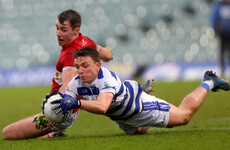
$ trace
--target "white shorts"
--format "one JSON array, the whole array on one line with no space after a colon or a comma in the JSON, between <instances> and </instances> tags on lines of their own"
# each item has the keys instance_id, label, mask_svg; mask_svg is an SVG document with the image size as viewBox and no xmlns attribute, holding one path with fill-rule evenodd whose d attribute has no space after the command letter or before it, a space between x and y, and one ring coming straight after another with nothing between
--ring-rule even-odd
<instances>
[{"instance_id":1,"label":"white shorts","mask_svg":"<svg viewBox=\"0 0 230 150\"><path fill-rule=\"evenodd\" d=\"M63 130L71 127L78 117L80 110L79 108L79 110L71 115L66 121L59 123L54 123L50 122L48 126L49 130L53 132L60 131L62 131Z\"/></svg>"},{"instance_id":2,"label":"white shorts","mask_svg":"<svg viewBox=\"0 0 230 150\"><path fill-rule=\"evenodd\" d=\"M148 93L142 92L141 96L141 100L143 105L143 111L130 118L126 120L115 120L115 121L120 129L124 131L126 134L131 135L135 134L136 130L137 132L138 127L150 126L157 127L166 127L168 123L169 119L169 111L170 107L168 103L165 101L155 97L147 94Z\"/></svg>"}]
</instances>

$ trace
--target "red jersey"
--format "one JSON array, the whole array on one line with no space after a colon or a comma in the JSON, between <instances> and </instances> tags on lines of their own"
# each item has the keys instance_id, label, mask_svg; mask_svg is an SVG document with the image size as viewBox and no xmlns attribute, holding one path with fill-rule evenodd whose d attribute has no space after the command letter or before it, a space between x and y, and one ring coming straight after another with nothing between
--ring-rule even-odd
<instances>
[{"instance_id":1,"label":"red jersey","mask_svg":"<svg viewBox=\"0 0 230 150\"><path fill-rule=\"evenodd\" d=\"M63 68L70 69L75 69L74 64L74 51L78 50L84 47L88 46L92 47L96 49L96 45L94 41L89 38L85 36L82 36L81 32L78 37L70 43L69 44L62 47L61 53L59 57L59 59L56 65L56 72L52 80L52 88L50 93L55 89L59 90L63 83L62 82L62 74Z\"/></svg>"}]
</instances>

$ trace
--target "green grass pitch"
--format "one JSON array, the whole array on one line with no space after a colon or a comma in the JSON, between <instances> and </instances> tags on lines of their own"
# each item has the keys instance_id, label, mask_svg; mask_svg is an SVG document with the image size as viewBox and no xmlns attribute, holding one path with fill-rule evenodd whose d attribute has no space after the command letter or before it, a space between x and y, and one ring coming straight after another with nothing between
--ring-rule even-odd
<instances>
[{"instance_id":1,"label":"green grass pitch","mask_svg":"<svg viewBox=\"0 0 230 150\"><path fill-rule=\"evenodd\" d=\"M67 137L61 137L50 139L34 139L14 141L4 141L0 138L0 150L29 150L58 149L62 150L85 149L89 150L94 149L106 149L110 150L125 149L137 150L158 149L170 149L174 150L178 149L195 150L193 149L208 150L225 150L230 149L230 92L220 91L222 92L210 92L204 103L188 125L170 129L158 128L150 128L149 133L145 135L126 136L119 128L118 129L115 123L105 116L92 114L84 111L81 111L78 119L72 127L66 130ZM25 87L23 88L0 88L0 115L0 128L1 130L7 125L23 118L40 112L41 108L42 98L49 92L50 88L48 87ZM155 82L155 90L152 94L169 102L178 106L185 95L195 89L201 82L185 82L179 81L170 83L160 82Z\"/></svg>"}]
</instances>

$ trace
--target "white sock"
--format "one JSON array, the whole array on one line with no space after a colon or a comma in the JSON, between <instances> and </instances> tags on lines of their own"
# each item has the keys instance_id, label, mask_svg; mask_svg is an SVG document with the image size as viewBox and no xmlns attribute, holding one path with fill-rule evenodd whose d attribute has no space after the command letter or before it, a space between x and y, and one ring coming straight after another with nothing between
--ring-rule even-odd
<instances>
[{"instance_id":1,"label":"white sock","mask_svg":"<svg viewBox=\"0 0 230 150\"><path fill-rule=\"evenodd\" d=\"M209 80L202 82L205 83L209 85L210 90L214 88L214 84L212 80Z\"/></svg>"},{"instance_id":2,"label":"white sock","mask_svg":"<svg viewBox=\"0 0 230 150\"><path fill-rule=\"evenodd\" d=\"M214 88L214 84L212 80L208 80L203 82L202 83L200 86L200 87L204 87L208 92L212 89Z\"/></svg>"}]
</instances>

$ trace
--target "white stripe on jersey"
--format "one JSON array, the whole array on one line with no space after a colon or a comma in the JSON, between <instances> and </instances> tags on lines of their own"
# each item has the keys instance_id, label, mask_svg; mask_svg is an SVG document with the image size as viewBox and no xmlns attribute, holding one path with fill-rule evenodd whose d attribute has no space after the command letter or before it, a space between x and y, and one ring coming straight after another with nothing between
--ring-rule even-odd
<instances>
[{"instance_id":1,"label":"white stripe on jersey","mask_svg":"<svg viewBox=\"0 0 230 150\"><path fill-rule=\"evenodd\" d=\"M86 100L96 100L100 92L110 92L114 94L114 97L112 102L111 105L106 113L106 115L112 119L113 120L120 120L127 119L142 111L142 103L140 99L140 96L142 92L141 86L135 81L126 80L123 84L120 80L116 74L103 67L102 66L99 72L98 77L94 82L90 84L86 83L83 83L79 76L77 76L73 79L70 82L67 89L66 94L68 94L73 97L75 97L79 96Z\"/></svg>"}]
</instances>

